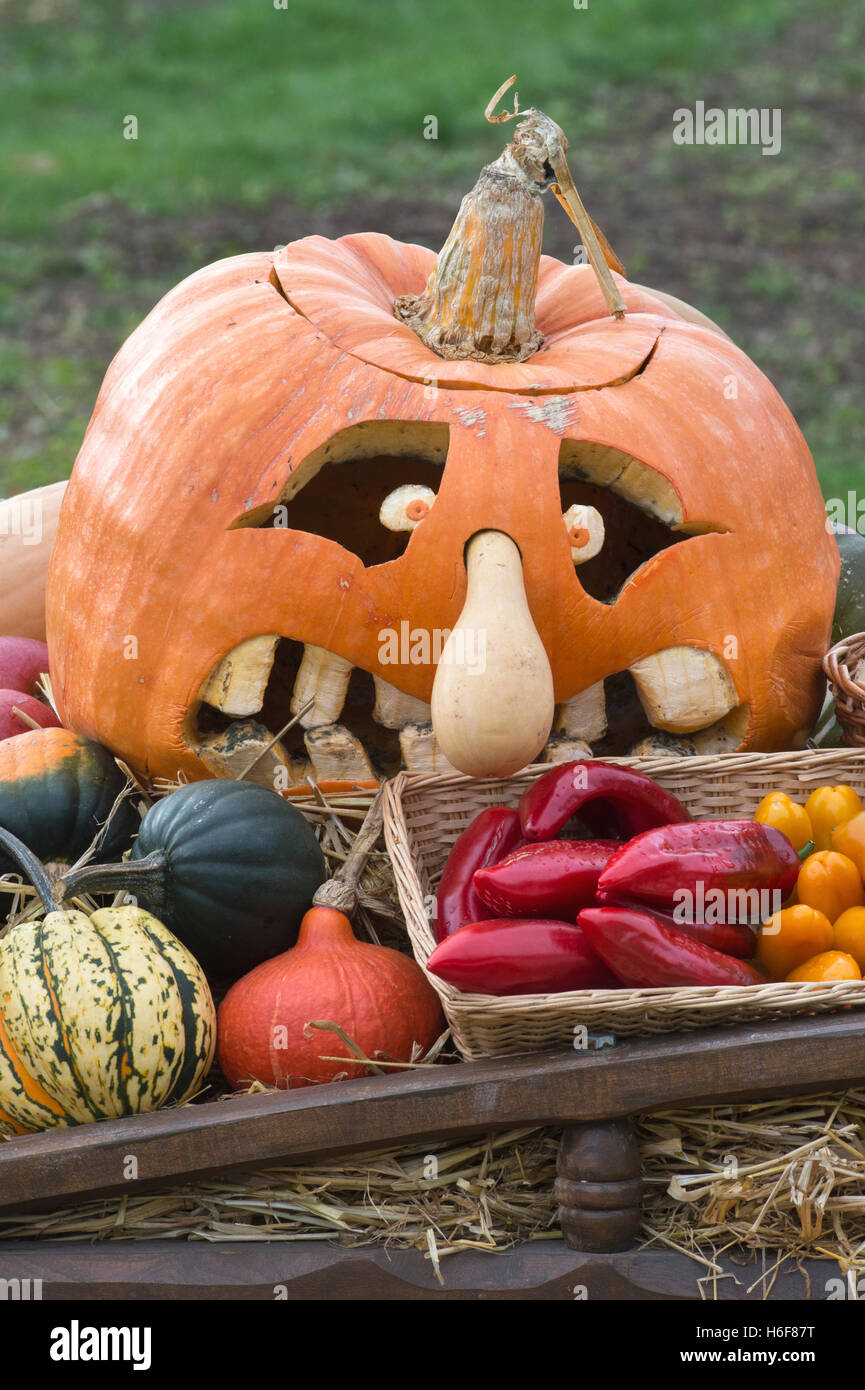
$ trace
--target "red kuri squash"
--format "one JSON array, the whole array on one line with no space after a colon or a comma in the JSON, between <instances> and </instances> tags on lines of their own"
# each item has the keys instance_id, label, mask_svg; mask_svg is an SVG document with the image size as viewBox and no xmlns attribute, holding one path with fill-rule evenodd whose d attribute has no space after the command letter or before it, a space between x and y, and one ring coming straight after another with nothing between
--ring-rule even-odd
<instances>
[{"instance_id":1,"label":"red kuri squash","mask_svg":"<svg viewBox=\"0 0 865 1390\"><path fill-rule=\"evenodd\" d=\"M242 1088L255 1080L271 1086L293 1088L367 1074L338 1033L306 1026L312 1022L334 1022L354 1041L366 1057L408 1062L415 1042L426 1052L444 1027L438 999L417 963L395 950L357 941L347 916L329 907L314 907L304 916L297 946L259 966L234 984L225 997L218 1013L218 1052L221 1069L233 1087Z\"/></svg>"}]
</instances>

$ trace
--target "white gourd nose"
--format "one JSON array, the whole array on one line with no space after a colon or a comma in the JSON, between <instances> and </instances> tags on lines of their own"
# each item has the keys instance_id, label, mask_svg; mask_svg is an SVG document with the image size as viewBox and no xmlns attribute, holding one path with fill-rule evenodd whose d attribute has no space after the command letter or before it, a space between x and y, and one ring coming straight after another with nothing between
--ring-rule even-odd
<instances>
[{"instance_id":1,"label":"white gourd nose","mask_svg":"<svg viewBox=\"0 0 865 1390\"><path fill-rule=\"evenodd\" d=\"M549 661L527 605L520 552L514 542L501 531L483 531L472 537L466 549L467 594L464 608L444 647L434 681L431 704L433 726L440 749L453 766L470 776L509 776L532 761L547 742L554 714L553 679Z\"/></svg>"}]
</instances>

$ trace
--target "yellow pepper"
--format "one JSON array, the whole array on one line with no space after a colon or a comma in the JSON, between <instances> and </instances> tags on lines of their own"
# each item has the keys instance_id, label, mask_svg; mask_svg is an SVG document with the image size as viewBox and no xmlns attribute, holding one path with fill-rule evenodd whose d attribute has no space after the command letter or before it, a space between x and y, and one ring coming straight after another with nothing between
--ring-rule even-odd
<instances>
[{"instance_id":1,"label":"yellow pepper","mask_svg":"<svg viewBox=\"0 0 865 1390\"><path fill-rule=\"evenodd\" d=\"M839 785L834 787L824 786L816 789L808 798L805 804L805 808L810 820L815 847L818 851L830 849L832 833L835 827L852 819L863 811L862 801L854 789L848 785Z\"/></svg>"},{"instance_id":2,"label":"yellow pepper","mask_svg":"<svg viewBox=\"0 0 865 1390\"><path fill-rule=\"evenodd\" d=\"M865 813L853 815L853 818L837 825L832 836L832 849L849 857L857 866L861 875L865 878Z\"/></svg>"},{"instance_id":3,"label":"yellow pepper","mask_svg":"<svg viewBox=\"0 0 865 1390\"><path fill-rule=\"evenodd\" d=\"M865 968L865 907L853 907L844 912L833 924L834 948L853 957L861 969Z\"/></svg>"},{"instance_id":4,"label":"yellow pepper","mask_svg":"<svg viewBox=\"0 0 865 1390\"><path fill-rule=\"evenodd\" d=\"M799 903L820 910L832 923L850 908L865 907L865 888L857 865L847 856L838 852L830 850L816 852L808 857L801 866L797 882L797 894Z\"/></svg>"},{"instance_id":5,"label":"yellow pepper","mask_svg":"<svg viewBox=\"0 0 865 1390\"><path fill-rule=\"evenodd\" d=\"M830 950L816 955L790 972L785 979L790 982L830 982L848 980L862 980L861 972L857 963L852 956L837 950Z\"/></svg>"},{"instance_id":6,"label":"yellow pepper","mask_svg":"<svg viewBox=\"0 0 865 1390\"><path fill-rule=\"evenodd\" d=\"M810 818L805 808L792 800L785 792L773 792L764 797L757 809L754 816L755 821L776 828L788 838L796 851L801 850L814 839Z\"/></svg>"},{"instance_id":7,"label":"yellow pepper","mask_svg":"<svg viewBox=\"0 0 865 1390\"><path fill-rule=\"evenodd\" d=\"M773 979L782 980L793 970L819 953L829 950L833 944L833 927L824 913L807 905L801 904L783 909L769 918L761 927L757 941L756 959Z\"/></svg>"}]
</instances>

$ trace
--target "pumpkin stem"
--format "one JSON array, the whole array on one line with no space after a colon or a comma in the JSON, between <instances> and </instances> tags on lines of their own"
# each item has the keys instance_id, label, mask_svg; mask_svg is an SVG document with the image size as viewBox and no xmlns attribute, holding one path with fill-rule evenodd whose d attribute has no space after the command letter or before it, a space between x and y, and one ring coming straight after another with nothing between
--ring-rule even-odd
<instances>
[{"instance_id":1,"label":"pumpkin stem","mask_svg":"<svg viewBox=\"0 0 865 1390\"><path fill-rule=\"evenodd\" d=\"M368 857L380 836L383 818L382 793L380 789L372 802L350 852L337 874L318 888L313 897L313 907L329 907L351 918L358 904L358 884Z\"/></svg>"},{"instance_id":2,"label":"pumpkin stem","mask_svg":"<svg viewBox=\"0 0 865 1390\"><path fill-rule=\"evenodd\" d=\"M56 911L58 904L57 891L58 885L52 880L41 862L20 839L7 830L0 828L0 846L9 856L36 890L42 904L47 912Z\"/></svg>"},{"instance_id":3,"label":"pumpkin stem","mask_svg":"<svg viewBox=\"0 0 865 1390\"><path fill-rule=\"evenodd\" d=\"M164 900L167 860L163 851L157 850L140 859L114 864L93 864L71 871L62 878L58 885L61 901L87 893L129 892L134 896L143 888L156 916Z\"/></svg>"},{"instance_id":4,"label":"pumpkin stem","mask_svg":"<svg viewBox=\"0 0 865 1390\"><path fill-rule=\"evenodd\" d=\"M489 363L523 361L543 344L543 334L535 327L535 303L544 217L541 193L549 186L578 229L610 313L620 320L627 310L607 264L623 272L623 267L586 213L565 160L567 141L559 126L538 109L528 109L516 129L512 141L497 160L483 169L473 190L463 200L455 222L422 295L400 295L394 302L395 315L407 323L430 349L445 359L470 359ZM487 120L497 123L520 115L516 95L513 113L491 114L500 96L516 81L515 75L499 89L486 109Z\"/></svg>"}]
</instances>

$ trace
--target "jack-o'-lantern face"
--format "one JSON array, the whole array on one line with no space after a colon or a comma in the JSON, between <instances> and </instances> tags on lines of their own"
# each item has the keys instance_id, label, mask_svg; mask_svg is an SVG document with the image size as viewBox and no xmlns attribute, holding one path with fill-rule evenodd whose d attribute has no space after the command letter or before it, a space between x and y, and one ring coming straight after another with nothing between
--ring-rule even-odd
<instances>
[{"instance_id":1,"label":"jack-o'-lantern face","mask_svg":"<svg viewBox=\"0 0 865 1390\"><path fill-rule=\"evenodd\" d=\"M573 750L624 751L656 729L702 747L780 748L802 744L820 700L820 660L829 636L838 561L808 449L781 399L755 366L721 334L687 321L649 292L620 281L629 312L621 323L606 316L591 270L542 260L536 310L545 345L525 362L443 361L392 315L394 297L420 292L436 259L431 252L372 234L333 242L310 237L272 256L245 255L201 270L168 294L126 344L109 370L68 491L49 581L48 622L55 690L64 723L108 745L142 774L166 778L235 775L260 754L255 776L356 778L437 764L429 704L444 639L460 615L466 595L465 546L480 531L502 532L517 546L528 610L551 667L556 707L546 756L563 757ZM294 711L301 721L267 753L263 751ZM492 620L484 641L498 641Z\"/></svg>"}]
</instances>

